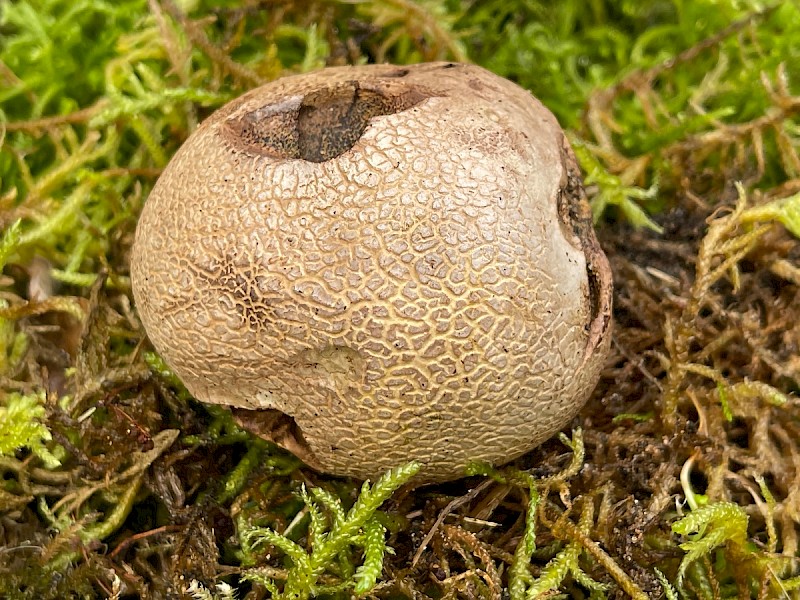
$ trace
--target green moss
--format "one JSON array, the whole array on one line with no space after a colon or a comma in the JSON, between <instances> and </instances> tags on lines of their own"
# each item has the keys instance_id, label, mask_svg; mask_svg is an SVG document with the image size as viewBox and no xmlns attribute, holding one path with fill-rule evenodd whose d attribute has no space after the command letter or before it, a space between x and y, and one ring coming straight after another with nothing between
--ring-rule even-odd
<instances>
[{"instance_id":1,"label":"green moss","mask_svg":"<svg viewBox=\"0 0 800 600\"><path fill-rule=\"evenodd\" d=\"M0 456L14 456L18 450L27 449L40 459L47 468L56 468L61 464L58 458L48 449L46 442L51 441L51 435L45 425L41 422L45 415L43 394L25 395L17 393L9 393L3 398L0 407Z\"/></svg>"},{"instance_id":2,"label":"green moss","mask_svg":"<svg viewBox=\"0 0 800 600\"><path fill-rule=\"evenodd\" d=\"M0 596L37 598L109 596L126 573L125 589L133 595L166 596L197 578L209 590L220 576L241 592L385 597L534 596L539 592L598 598L622 591L704 598L768 594L799 587L796 565L782 554L791 551L797 508L794 466L799 375L787 348L796 347L797 239L798 234L800 10L795 2L760 7L735 0L678 1L403 0L248 2L236 0L19 0L0 2L0 440L3 521ZM183 141L215 107L263 81L332 64L469 59L525 86L554 111L573 141L618 285L615 351L626 356L608 367L585 424L585 438L540 448L517 470L487 471L496 478L397 493L405 471L360 492L356 485L312 473L284 453L238 429L227 411L199 406L148 347L131 305L127 262L136 218L157 176ZM696 491L688 475L680 481L680 466L693 465L708 483ZM684 516L672 509L678 496L699 504ZM734 205L735 218L706 219L717 207ZM31 284L51 290L46 298L32 298Z\"/></svg>"},{"instance_id":3,"label":"green moss","mask_svg":"<svg viewBox=\"0 0 800 600\"><path fill-rule=\"evenodd\" d=\"M281 589L273 578L266 576L256 568L245 574L247 578L262 583L275 599L293 599L304 600L312 596L334 593L352 588L360 595L369 592L382 571L383 559L386 550L384 526L376 519L376 511L399 487L411 479L421 468L416 462L388 471L373 485L365 482L356 501L346 512L341 500L330 494L318 493L314 499L304 491L302 496L310 517L309 535L311 548L309 552L288 537L266 528L255 528L241 532L243 546L252 552L259 546L267 544L282 551L292 563ZM364 559L350 581L347 576L334 583L319 584L319 579L339 561L339 565L349 566L353 559L350 553L352 545L363 549Z\"/></svg>"}]
</instances>

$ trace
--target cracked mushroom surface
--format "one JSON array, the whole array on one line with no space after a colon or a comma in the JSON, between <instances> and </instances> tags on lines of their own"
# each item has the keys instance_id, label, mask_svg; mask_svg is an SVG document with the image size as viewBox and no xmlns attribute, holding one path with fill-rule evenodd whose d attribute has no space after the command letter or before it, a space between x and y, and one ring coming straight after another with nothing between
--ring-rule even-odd
<instances>
[{"instance_id":1,"label":"cracked mushroom surface","mask_svg":"<svg viewBox=\"0 0 800 600\"><path fill-rule=\"evenodd\" d=\"M141 213L132 254L131 275L137 307L151 342L198 400L232 407L241 424L291 450L313 468L339 475L373 478L388 468L416 459L423 464L417 484L459 478L470 460L499 464L514 459L552 436L578 412L595 386L610 343L611 281L609 265L596 240L576 161L555 117L526 90L475 65L432 63L408 66L377 65L335 68L283 78L248 92L214 113L189 137L162 174Z\"/></svg>"}]
</instances>

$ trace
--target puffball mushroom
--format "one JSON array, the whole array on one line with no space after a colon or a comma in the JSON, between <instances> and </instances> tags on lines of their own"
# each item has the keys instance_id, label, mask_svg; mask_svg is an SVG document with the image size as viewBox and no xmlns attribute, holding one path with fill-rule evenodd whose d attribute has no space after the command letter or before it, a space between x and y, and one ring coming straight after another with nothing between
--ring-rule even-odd
<instances>
[{"instance_id":1,"label":"puffball mushroom","mask_svg":"<svg viewBox=\"0 0 800 600\"><path fill-rule=\"evenodd\" d=\"M280 79L246 93L214 113L186 141L161 175L142 211L132 252L131 277L138 311L152 343L197 400L232 407L241 423L295 453L311 467L337 475L371 479L387 469L415 459L422 464L417 484L459 478L472 460L500 464L515 458L552 436L578 412L595 385L610 343L611 282L609 265L593 233L590 212L572 151L554 116L527 91L475 65L431 63L408 66L377 65L333 68Z\"/></svg>"}]
</instances>

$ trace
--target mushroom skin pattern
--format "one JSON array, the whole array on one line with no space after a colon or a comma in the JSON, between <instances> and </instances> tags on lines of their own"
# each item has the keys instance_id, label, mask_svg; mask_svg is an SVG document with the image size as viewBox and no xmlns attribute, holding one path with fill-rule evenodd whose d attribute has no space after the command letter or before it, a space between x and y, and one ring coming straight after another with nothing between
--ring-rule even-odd
<instances>
[{"instance_id":1,"label":"mushroom skin pattern","mask_svg":"<svg viewBox=\"0 0 800 600\"><path fill-rule=\"evenodd\" d=\"M334 68L283 78L243 94L208 117L175 154L152 190L139 220L131 260L132 287L138 311L152 344L198 400L230 407L241 424L295 453L311 467L328 473L365 479L412 460L423 463L416 484L460 478L472 460L502 465L540 444L570 422L595 387L610 344L612 284L609 265L595 237L576 159L554 116L526 90L479 67L453 63L426 63L408 66L378 65Z\"/></svg>"}]
</instances>

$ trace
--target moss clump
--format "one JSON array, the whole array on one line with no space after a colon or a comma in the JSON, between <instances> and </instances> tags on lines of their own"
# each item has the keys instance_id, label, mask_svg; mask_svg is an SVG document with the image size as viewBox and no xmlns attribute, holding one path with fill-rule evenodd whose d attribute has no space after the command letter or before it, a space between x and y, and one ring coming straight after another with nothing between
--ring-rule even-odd
<instances>
[{"instance_id":1,"label":"moss clump","mask_svg":"<svg viewBox=\"0 0 800 600\"><path fill-rule=\"evenodd\" d=\"M0 456L13 457L15 452L22 448L28 449L48 468L55 468L60 466L60 461L47 447L46 442L51 440L50 432L41 421L45 413L42 395L24 395L17 393L10 393L5 396L4 406L0 406Z\"/></svg>"}]
</instances>

